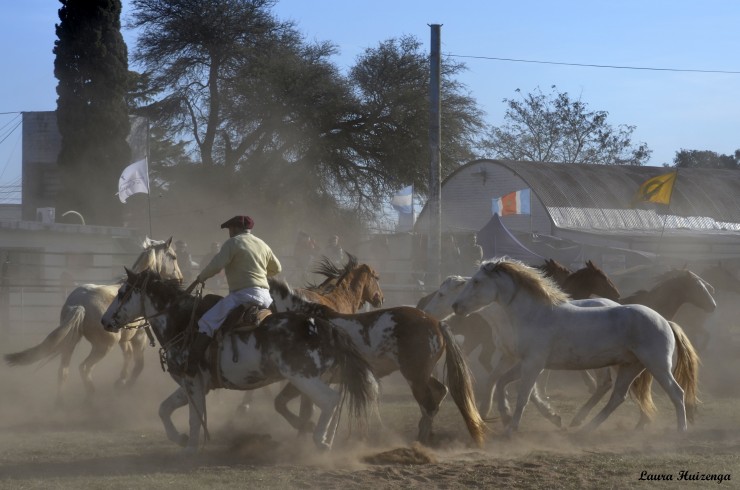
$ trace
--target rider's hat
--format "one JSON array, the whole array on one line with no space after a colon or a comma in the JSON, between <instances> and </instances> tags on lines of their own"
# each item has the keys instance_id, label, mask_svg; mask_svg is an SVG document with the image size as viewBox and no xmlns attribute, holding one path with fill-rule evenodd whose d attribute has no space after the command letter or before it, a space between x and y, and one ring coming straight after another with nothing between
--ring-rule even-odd
<instances>
[{"instance_id":1,"label":"rider's hat","mask_svg":"<svg viewBox=\"0 0 740 490\"><path fill-rule=\"evenodd\" d=\"M248 216L241 216L239 215L232 218L221 224L221 228L228 228L232 227L249 230L253 228L254 222L252 218Z\"/></svg>"}]
</instances>

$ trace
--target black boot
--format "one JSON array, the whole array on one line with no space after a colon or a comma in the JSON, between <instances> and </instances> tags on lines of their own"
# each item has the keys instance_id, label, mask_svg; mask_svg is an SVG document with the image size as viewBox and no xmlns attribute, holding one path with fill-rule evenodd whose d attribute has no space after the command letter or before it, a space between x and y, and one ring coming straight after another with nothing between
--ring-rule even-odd
<instances>
[{"instance_id":1,"label":"black boot","mask_svg":"<svg viewBox=\"0 0 740 490\"><path fill-rule=\"evenodd\" d=\"M204 360L206 351L212 340L212 338L206 334L198 331L190 346L188 357L187 357L185 374L193 378L197 373L200 366Z\"/></svg>"}]
</instances>

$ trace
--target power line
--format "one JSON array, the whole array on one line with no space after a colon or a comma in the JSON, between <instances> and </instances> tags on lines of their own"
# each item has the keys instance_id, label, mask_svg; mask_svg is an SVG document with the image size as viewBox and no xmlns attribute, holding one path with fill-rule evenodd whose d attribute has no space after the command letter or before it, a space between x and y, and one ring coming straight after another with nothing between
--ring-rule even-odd
<instances>
[{"instance_id":1,"label":"power line","mask_svg":"<svg viewBox=\"0 0 740 490\"><path fill-rule=\"evenodd\" d=\"M740 74L740 71L724 70L681 69L677 68L646 67L630 66L610 65L592 64L563 62L521 59L485 56L459 55L447 53L445 56L456 58L483 59L487 60L525 63L542 64L570 66L600 68L633 70L652 71L679 72L702 73L733 74Z\"/></svg>"}]
</instances>

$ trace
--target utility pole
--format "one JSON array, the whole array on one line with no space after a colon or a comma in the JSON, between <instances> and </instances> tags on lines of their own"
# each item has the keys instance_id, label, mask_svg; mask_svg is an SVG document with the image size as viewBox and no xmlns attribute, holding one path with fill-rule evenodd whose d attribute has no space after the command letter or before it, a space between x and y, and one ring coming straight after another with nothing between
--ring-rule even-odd
<instances>
[{"instance_id":1,"label":"utility pole","mask_svg":"<svg viewBox=\"0 0 740 490\"><path fill-rule=\"evenodd\" d=\"M441 58L440 54L441 38L441 24L431 24L430 81L430 122L429 129L430 161L429 206L430 215L427 247L428 255L427 274L425 284L431 282L433 288L437 288L440 283L441 259L441 141L441 99L440 95L441 81Z\"/></svg>"}]
</instances>

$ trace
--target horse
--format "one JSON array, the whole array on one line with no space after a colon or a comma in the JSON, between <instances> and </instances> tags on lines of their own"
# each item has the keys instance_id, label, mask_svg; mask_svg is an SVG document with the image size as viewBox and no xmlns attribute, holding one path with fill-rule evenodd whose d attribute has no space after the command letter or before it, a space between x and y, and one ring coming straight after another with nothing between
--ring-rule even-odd
<instances>
[{"instance_id":1,"label":"horse","mask_svg":"<svg viewBox=\"0 0 740 490\"><path fill-rule=\"evenodd\" d=\"M649 290L640 290L620 300L621 305L638 304L649 307L668 320L673 320L680 307L686 303L691 304L708 313L714 312L716 303L712 295L714 291L713 286L697 275L689 270L683 269L667 271L658 280L657 284ZM571 426L577 426L581 424L590 411L609 390L612 386L611 369L602 369L597 374L597 387L591 397L579 410L571 422ZM594 299L584 302L580 302L580 306L617 306L614 302L601 299ZM651 420L650 412L641 411L641 416L636 428L640 429ZM649 386L651 379L644 380Z\"/></svg>"},{"instance_id":2,"label":"horse","mask_svg":"<svg viewBox=\"0 0 740 490\"><path fill-rule=\"evenodd\" d=\"M631 386L638 405L646 412L655 411L649 390L632 383L646 370L658 381L673 403L676 413L678 432L687 431L687 419L692 422L696 411L699 357L681 327L665 319L650 308L640 305L627 305L585 308L568 303L568 296L540 272L518 261L502 259L484 262L458 295L452 306L456 314L470 314L496 301L507 313L517 334L517 345L520 361L502 377L496 396L502 410L505 402L504 390L508 382L520 379L516 409L507 429L509 433L518 430L523 412L537 378L544 369L584 370L618 365L618 373L610 399L600 412L581 430L590 431L598 427L624 400ZM673 371L672 360L674 352L678 357Z\"/></svg>"},{"instance_id":3,"label":"horse","mask_svg":"<svg viewBox=\"0 0 740 490\"><path fill-rule=\"evenodd\" d=\"M367 302L376 308L381 306L385 298L379 285L379 275L373 268L366 264L358 264L357 258L352 254L345 252L349 259L341 270L329 259L324 256L312 273L324 275L326 279L319 285L310 285L306 288L295 289L298 293L302 294L307 300L325 305L341 313L357 313Z\"/></svg>"},{"instance_id":4,"label":"horse","mask_svg":"<svg viewBox=\"0 0 740 490\"><path fill-rule=\"evenodd\" d=\"M169 440L184 446L187 453L198 452L201 427L207 440L206 411L206 395L213 387L237 390L253 390L286 379L321 408L321 414L313 435L314 444L321 450L331 450L343 402L347 398L352 419L364 424L368 405L377 399L378 386L369 365L347 334L321 318L304 316L293 312L277 313L266 316L256 328L248 331L234 330L213 344L208 355L208 366L200 365L197 375L193 378L180 375L188 349L187 337L195 328L190 321L212 305L197 305L198 299L182 289L177 281L162 279L156 272L147 270L137 274L126 269L127 279L100 320L107 331L116 332L135 319L142 317L149 323L162 349L171 376L181 386L160 404L159 413ZM175 409L189 404L189 435L180 434L170 418ZM324 379L336 375L341 387L340 391L333 390Z\"/></svg>"},{"instance_id":5,"label":"horse","mask_svg":"<svg viewBox=\"0 0 740 490\"><path fill-rule=\"evenodd\" d=\"M320 284L296 290L308 300L322 304L340 313L355 313L367 303L375 307L382 306L384 296L379 284L379 275L373 268L366 264L358 264L357 258L353 255L346 252L348 260L344 267L340 269L332 261L325 257L320 261L314 273L324 275L327 279ZM302 433L311 429L310 424L313 406L304 395L301 399L300 413L297 418L287 407L288 403L300 394L296 387L288 383L280 392L274 401L275 409L295 428ZM246 392L242 407L247 406L250 401L251 392Z\"/></svg>"},{"instance_id":6,"label":"horse","mask_svg":"<svg viewBox=\"0 0 740 490\"><path fill-rule=\"evenodd\" d=\"M117 332L109 332L103 329L100 323L102 315L115 296L119 288L119 284L109 285L86 284L77 287L68 295L60 314L60 324L39 344L23 351L5 355L6 362L10 365L27 365L59 355L61 359L58 375L57 405L62 403L64 387L68 378L69 366L75 347L84 336L91 344L93 350L78 367L88 399L96 392L92 379L92 369L118 343L123 353L124 363L118 379L114 384L119 388L132 386L143 370L144 356L147 335L141 329L127 328ZM144 249L134 263L133 271L141 271L148 269L155 270L164 277L181 281L183 277L178 265L176 253L172 245L172 237L165 241L153 240L147 237L142 245Z\"/></svg>"},{"instance_id":7,"label":"horse","mask_svg":"<svg viewBox=\"0 0 740 490\"><path fill-rule=\"evenodd\" d=\"M339 328L347 332L369 361L376 376L382 378L398 370L409 384L412 394L419 405L422 414L418 426L418 440L423 444L430 444L432 437L432 423L441 403L449 391L465 422L470 435L476 444L482 445L486 427L476 407L471 376L463 354L448 326L423 312L410 306L402 306L380 309L369 312L352 314L339 313L324 305L308 301L301 295L294 292L286 282L270 277L270 291L276 311L294 311L308 316L324 318ZM446 353L447 386L433 377L433 371L443 352Z\"/></svg>"},{"instance_id":8,"label":"horse","mask_svg":"<svg viewBox=\"0 0 740 490\"><path fill-rule=\"evenodd\" d=\"M481 410L485 417L490 412L495 385L500 376L517 361L508 319L495 307L483 310L468 316L470 322L452 315L451 305L456 294L461 290L468 278L460 276L450 276L442 284L438 290L422 299L419 304L423 310L438 318L447 320L455 329L455 332L465 336L464 345L468 353L481 344L480 362L487 361L488 378L485 388L486 398ZM554 279L575 300L589 298L592 294L615 300L619 298L619 291L606 274L589 260L584 268L572 272L554 260L548 258L543 265L537 267L543 274ZM533 396L533 401L538 410L550 421L560 427L561 419L540 395L539 391L536 387ZM592 392L596 391L597 383L586 371L582 371L584 380ZM497 355L495 347L504 348ZM464 330L456 330L458 324L463 326Z\"/></svg>"}]
</instances>

